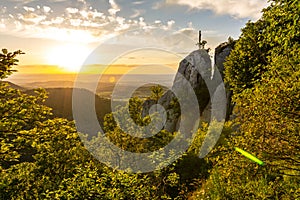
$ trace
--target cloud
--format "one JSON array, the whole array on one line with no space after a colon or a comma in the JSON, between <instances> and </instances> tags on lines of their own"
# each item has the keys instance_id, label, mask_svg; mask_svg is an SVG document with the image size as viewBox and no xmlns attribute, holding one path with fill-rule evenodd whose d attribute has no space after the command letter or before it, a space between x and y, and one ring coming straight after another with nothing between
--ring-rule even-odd
<instances>
[{"instance_id":1,"label":"cloud","mask_svg":"<svg viewBox=\"0 0 300 200\"><path fill-rule=\"evenodd\" d=\"M175 21L173 20L171 20L167 22L167 24L170 30L172 28L175 23Z\"/></svg>"},{"instance_id":2,"label":"cloud","mask_svg":"<svg viewBox=\"0 0 300 200\"><path fill-rule=\"evenodd\" d=\"M116 15L116 13L120 11L120 6L119 8L118 4L116 4L114 0L109 0L109 5L110 3L111 7L108 11L110 15Z\"/></svg>"},{"instance_id":3,"label":"cloud","mask_svg":"<svg viewBox=\"0 0 300 200\"><path fill-rule=\"evenodd\" d=\"M130 18L135 18L140 16L145 13L145 10L143 10L133 9L134 13L134 14L131 15Z\"/></svg>"},{"instance_id":4,"label":"cloud","mask_svg":"<svg viewBox=\"0 0 300 200\"><path fill-rule=\"evenodd\" d=\"M0 22L0 33L3 33L25 38L27 37L51 39L68 42L78 42L87 43L100 42L115 35L119 34L127 30L138 29L144 31L148 31L154 28L170 29L175 22L174 21L155 23L148 23L143 17L139 16L144 13L144 10L136 10L134 14L133 18L125 18L119 15L120 8L114 0L107 2L110 7L107 11L100 12L89 4L75 4L71 6L69 4L59 3L56 5L50 4L51 6L39 6L39 5L31 7L27 6L10 6L10 8L1 9Z\"/></svg>"},{"instance_id":5,"label":"cloud","mask_svg":"<svg viewBox=\"0 0 300 200\"><path fill-rule=\"evenodd\" d=\"M80 11L76 8L66 8L66 12L70 14L74 14Z\"/></svg>"},{"instance_id":6,"label":"cloud","mask_svg":"<svg viewBox=\"0 0 300 200\"><path fill-rule=\"evenodd\" d=\"M197 41L198 32L193 28L191 23L187 24L187 28L183 28L174 33L176 21L171 19L167 20L157 19L150 22L145 18L141 16L145 11L140 9L133 12L132 18L121 17L119 12L121 9L114 0L106 1L109 10L101 10L101 12L93 8L89 3L83 4L81 3L72 5L63 3L51 4L47 6L37 6L29 7L23 6L16 8L8 8L1 11L0 20L0 33L3 33L25 38L29 37L34 38L44 38L67 42L75 42L86 43L102 42L112 37L123 33L129 30L136 30L132 36L132 40L128 40L129 45L140 45L146 43L150 45L155 44L160 44L163 46L174 46L180 51L185 51L184 48L194 48ZM179 44L184 35L195 42L184 42L184 40ZM206 36L215 37L213 33L207 33ZM156 29L161 30L161 34L155 34ZM136 40L136 35L141 35L140 40ZM161 41L165 38L166 43ZM123 43L127 42L125 39Z\"/></svg>"},{"instance_id":7,"label":"cloud","mask_svg":"<svg viewBox=\"0 0 300 200\"><path fill-rule=\"evenodd\" d=\"M3 19L1 19L0 24L0 30L3 29L7 28L6 27L6 24L5 24Z\"/></svg>"},{"instance_id":8,"label":"cloud","mask_svg":"<svg viewBox=\"0 0 300 200\"><path fill-rule=\"evenodd\" d=\"M10 2L22 2L24 4L30 3L38 0L7 0Z\"/></svg>"},{"instance_id":9,"label":"cloud","mask_svg":"<svg viewBox=\"0 0 300 200\"><path fill-rule=\"evenodd\" d=\"M29 24L37 24L44 20L45 18L46 20L46 16L44 15L40 15L30 12L28 13L27 13L23 15L19 15L19 19L23 21L24 23Z\"/></svg>"},{"instance_id":10,"label":"cloud","mask_svg":"<svg viewBox=\"0 0 300 200\"><path fill-rule=\"evenodd\" d=\"M143 4L145 2L143 1L135 1L133 2L132 3L132 4L137 5Z\"/></svg>"},{"instance_id":11,"label":"cloud","mask_svg":"<svg viewBox=\"0 0 300 200\"><path fill-rule=\"evenodd\" d=\"M185 41L184 43L179 45L181 47L185 48L185 52L192 51L192 49L196 47L196 42L197 44L199 39L198 36L198 30L194 28L192 23L191 22L187 24L187 26L188 27L182 28L176 31L169 37L165 40L168 44L168 45L173 46L177 45L178 41ZM226 40L228 36L215 30L203 30L202 33L202 40L204 40L208 41L207 46L207 47L212 48L214 48L222 42Z\"/></svg>"},{"instance_id":12,"label":"cloud","mask_svg":"<svg viewBox=\"0 0 300 200\"><path fill-rule=\"evenodd\" d=\"M267 1L265 0L220 0L216 1L208 0L196 0L198 1L192 0L165 0L165 4L171 5L173 4L190 6L188 7L193 8L201 10L211 10L218 15L230 15L236 18L250 18L254 20L257 20L261 15L261 10L268 5Z\"/></svg>"},{"instance_id":13,"label":"cloud","mask_svg":"<svg viewBox=\"0 0 300 200\"><path fill-rule=\"evenodd\" d=\"M51 11L51 8L47 6L43 6L44 12L47 13Z\"/></svg>"},{"instance_id":14,"label":"cloud","mask_svg":"<svg viewBox=\"0 0 300 200\"><path fill-rule=\"evenodd\" d=\"M167 3L166 2L160 1L159 2L155 2L152 6L152 9L157 10L163 7L165 7L163 6Z\"/></svg>"},{"instance_id":15,"label":"cloud","mask_svg":"<svg viewBox=\"0 0 300 200\"><path fill-rule=\"evenodd\" d=\"M31 7L24 6L23 9L28 12L34 12L35 10L35 8Z\"/></svg>"}]
</instances>

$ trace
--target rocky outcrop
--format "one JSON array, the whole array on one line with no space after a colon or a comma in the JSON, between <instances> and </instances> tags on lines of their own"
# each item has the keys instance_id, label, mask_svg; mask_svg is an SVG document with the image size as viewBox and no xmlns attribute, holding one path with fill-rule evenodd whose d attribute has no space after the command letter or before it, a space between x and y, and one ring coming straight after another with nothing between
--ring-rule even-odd
<instances>
[{"instance_id":1,"label":"rocky outcrop","mask_svg":"<svg viewBox=\"0 0 300 200\"><path fill-rule=\"evenodd\" d=\"M184 101L189 101L188 96L195 93L198 103L201 120L210 121L211 115L211 97L214 97L215 102L222 101L222 102L227 100L221 96L219 91L221 87L218 87L222 82L224 75L224 66L223 64L233 47L233 45L227 43L223 43L215 49L215 66L220 73L217 78L216 74L212 75L212 66L210 57L206 50L202 49L197 50L191 53L180 62L178 70L173 83L172 89L166 92L157 102L152 100L146 101L144 104L143 116L147 115L151 106L157 103L163 106L167 113L167 117L164 129L170 131L170 132L177 131L180 122L181 110L180 105L174 91L180 96L185 97ZM227 101L229 101L230 106L230 93L228 93ZM222 113L220 113L220 117L217 116L217 120L222 118ZM192 104L189 109L195 109Z\"/></svg>"},{"instance_id":2,"label":"rocky outcrop","mask_svg":"<svg viewBox=\"0 0 300 200\"><path fill-rule=\"evenodd\" d=\"M236 42L234 41L233 41L229 43L227 42L225 42L219 45L215 50L215 69L216 67L219 71L222 77L222 80L224 80L225 71L224 66L224 64L231 51L232 51ZM231 100L232 98L232 93L229 88L229 87L225 82L226 94L227 100L226 98L227 105L226 120L229 120L233 110L233 105Z\"/></svg>"},{"instance_id":3,"label":"rocky outcrop","mask_svg":"<svg viewBox=\"0 0 300 200\"><path fill-rule=\"evenodd\" d=\"M159 100L158 103L162 105L166 109L167 113L167 118L164 129L172 132L173 131L177 130L180 122L181 110L180 105L176 96L173 91L177 91L177 92L181 98L186 104L190 100L189 97L191 94L195 94L198 101L199 109L199 113L201 114L207 105L209 101L209 91L206 84L207 80L209 80L211 76L211 61L209 56L206 50L197 50L191 53L184 59L180 62L177 74L176 74L171 91L167 91ZM194 109L192 103L189 109Z\"/></svg>"},{"instance_id":4,"label":"rocky outcrop","mask_svg":"<svg viewBox=\"0 0 300 200\"><path fill-rule=\"evenodd\" d=\"M204 109L207 105L209 101L209 91L207 87L207 81L210 81L212 75L211 60L209 55L206 50L201 49L195 51L191 53L184 59L180 62L178 71L176 75L173 83L172 90L180 90L180 88L183 88L183 84L190 84L198 100L200 109L200 113L202 113ZM185 78L188 82L183 81Z\"/></svg>"},{"instance_id":5,"label":"rocky outcrop","mask_svg":"<svg viewBox=\"0 0 300 200\"><path fill-rule=\"evenodd\" d=\"M229 42L225 42L216 47L215 52L215 66L219 71L221 73L223 80L224 78L224 63L229 55L234 46L235 42L227 43Z\"/></svg>"}]
</instances>

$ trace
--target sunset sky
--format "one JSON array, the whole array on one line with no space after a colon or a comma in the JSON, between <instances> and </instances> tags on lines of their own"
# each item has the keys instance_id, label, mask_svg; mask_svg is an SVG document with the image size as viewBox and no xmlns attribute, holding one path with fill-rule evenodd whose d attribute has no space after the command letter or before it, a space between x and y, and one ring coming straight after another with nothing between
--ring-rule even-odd
<instances>
[{"instance_id":1,"label":"sunset sky","mask_svg":"<svg viewBox=\"0 0 300 200\"><path fill-rule=\"evenodd\" d=\"M220 43L226 41L229 36L237 39L240 34L240 30L248 20L257 20L261 15L260 10L267 5L267 1L259 0L156 0L148 1L136 0L25 0L1 0L0 9L0 40L1 48L6 48L11 51L20 49L27 54L20 56L20 73L63 73L74 72L79 69L82 63L86 60L86 64L96 64L100 65L111 63L117 65L125 65L129 68L135 65L156 63L176 65L179 60L189 52L196 48L198 30L202 30L203 39L208 41L208 47L214 47ZM99 48L91 56L87 58L95 48ZM120 72L116 67L115 73Z\"/></svg>"}]
</instances>

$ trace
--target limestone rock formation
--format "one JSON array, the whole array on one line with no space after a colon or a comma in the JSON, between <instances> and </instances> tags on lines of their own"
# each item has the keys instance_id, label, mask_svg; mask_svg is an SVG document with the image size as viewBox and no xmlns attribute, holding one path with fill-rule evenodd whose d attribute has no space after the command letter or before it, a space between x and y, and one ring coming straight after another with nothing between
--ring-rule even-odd
<instances>
[{"instance_id":1,"label":"limestone rock formation","mask_svg":"<svg viewBox=\"0 0 300 200\"><path fill-rule=\"evenodd\" d=\"M192 52L180 62L179 67L172 86L172 89L166 92L158 101L149 100L144 103L143 117L147 115L151 106L157 103L163 106L166 110L167 114L167 118L164 129L171 132L178 130L180 121L181 109L178 99L174 93L175 90L181 96L186 97L185 101L189 101L188 97L191 93L195 94L198 101L199 109L201 120L210 121L211 106L210 97L213 97L215 102L222 101L226 101L227 98L220 98L220 85L224 76L224 68L223 64L233 47L233 44L223 43L216 48L215 53L215 66L219 71L221 77L212 76L212 68L210 56L206 50L200 49ZM228 102L230 97L230 93L228 93L227 100ZM189 109L195 109L192 104ZM221 112L219 116L223 116ZM228 105L229 108L230 103Z\"/></svg>"},{"instance_id":2,"label":"limestone rock formation","mask_svg":"<svg viewBox=\"0 0 300 200\"><path fill-rule=\"evenodd\" d=\"M191 86L195 93L197 97L199 104L201 114L209 101L209 92L207 87L206 82L210 80L212 71L211 60L209 55L206 50L201 49L195 51L191 53L184 59L180 62L178 71L173 82L172 91L177 90L183 87L183 83L188 83L182 80L186 79Z\"/></svg>"},{"instance_id":3,"label":"limestone rock formation","mask_svg":"<svg viewBox=\"0 0 300 200\"><path fill-rule=\"evenodd\" d=\"M224 77L224 63L229 55L234 46L235 42L227 43L229 42L225 42L216 47L215 52L215 67L218 69L222 76L223 79Z\"/></svg>"},{"instance_id":4,"label":"limestone rock formation","mask_svg":"<svg viewBox=\"0 0 300 200\"><path fill-rule=\"evenodd\" d=\"M216 67L219 71L222 77L222 80L224 80L224 63L229 55L231 51L234 47L235 43L235 41L233 41L229 43L227 42L225 42L219 45L215 50L215 69ZM233 107L231 99L232 97L232 93L229 89L229 86L226 84L225 83L227 102L227 107L226 120L229 120L230 116L232 113Z\"/></svg>"},{"instance_id":5,"label":"limestone rock formation","mask_svg":"<svg viewBox=\"0 0 300 200\"><path fill-rule=\"evenodd\" d=\"M157 103L161 105L166 109L167 113L167 117L164 129L172 132L178 130L179 122L180 124L181 109L178 98L174 93L175 90L182 100L187 104L189 103L189 95L194 94L198 101L199 109L198 113L202 113L204 109L207 105L210 99L209 91L207 87L206 83L211 77L211 70L212 72L211 62L210 58L206 50L201 49L195 51L191 53L184 59L180 62L178 71L173 82L172 89L168 91L156 102L152 100L149 100L144 103L144 109L142 115L145 116L147 115L151 106ZM195 109L191 102L190 108L184 108L187 109Z\"/></svg>"}]
</instances>

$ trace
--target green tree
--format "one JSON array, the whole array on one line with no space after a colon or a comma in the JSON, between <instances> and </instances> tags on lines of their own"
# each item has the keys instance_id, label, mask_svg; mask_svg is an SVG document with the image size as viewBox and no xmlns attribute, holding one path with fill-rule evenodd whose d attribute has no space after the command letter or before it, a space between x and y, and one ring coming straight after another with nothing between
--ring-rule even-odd
<instances>
[{"instance_id":1,"label":"green tree","mask_svg":"<svg viewBox=\"0 0 300 200\"><path fill-rule=\"evenodd\" d=\"M151 89L151 94L150 99L152 99L156 101L157 103L158 101L162 96L164 92L163 88L159 85L155 86L152 86Z\"/></svg>"},{"instance_id":2,"label":"green tree","mask_svg":"<svg viewBox=\"0 0 300 200\"><path fill-rule=\"evenodd\" d=\"M0 112L1 116L0 125L0 141L1 145L0 154L0 199L143 199L160 199L154 195L155 188L149 183L149 177L145 175L122 173L106 167L93 158L83 145L76 130L74 123L67 120L58 118L52 119L47 119L51 113L51 109L44 106L42 104L46 97L45 91L41 89L38 90L36 95L29 95L15 89L11 88L6 84L0 82ZM1 74L8 74L6 68ZM7 63L7 60L3 59L1 63ZM18 62L15 60L14 65Z\"/></svg>"},{"instance_id":3,"label":"green tree","mask_svg":"<svg viewBox=\"0 0 300 200\"><path fill-rule=\"evenodd\" d=\"M9 75L10 75L14 72L16 72L17 71L11 68L16 65L18 65L17 64L19 60L15 58L17 57L16 56L23 54L24 54L23 52L19 50L12 52L8 52L8 50L6 49L2 49L2 53L0 53L0 79L4 79L5 78Z\"/></svg>"},{"instance_id":4,"label":"green tree","mask_svg":"<svg viewBox=\"0 0 300 200\"><path fill-rule=\"evenodd\" d=\"M300 128L299 122L300 84L299 80L300 76L299 53L300 46L299 42L300 34L299 22L300 18L300 3L296 0L285 0L279 1L272 1L270 6L263 10L263 17L256 22L248 22L227 61L225 65L226 74L225 78L233 92L233 100L235 104L235 116L234 123L235 131L225 139L223 144L218 146L210 159L215 164L205 188L210 188L205 191L207 196L213 199L240 199L241 195L245 199L299 199L300 169L300 154L299 150ZM255 155L265 162L265 166L260 166L234 151L234 147L239 147Z\"/></svg>"},{"instance_id":5,"label":"green tree","mask_svg":"<svg viewBox=\"0 0 300 200\"><path fill-rule=\"evenodd\" d=\"M299 64L300 34L300 29L298 25L300 20L300 7L299 1L274 1L271 6L264 10L262 18L256 23L247 24L241 37L237 43L233 55L230 55L226 66L228 67L226 77L233 88L237 87L235 80L230 79L236 76L236 71L241 72L242 77L252 77L252 86L248 85L248 89L239 90L240 94L235 93L234 100L236 104L236 112L238 115L236 121L240 126L240 132L242 136L247 137L247 143L244 147L251 147L252 152L260 152L261 156L270 162L270 164L279 168L299 168L299 144L293 141L298 141L299 137L299 104L300 100L299 93L299 78L300 68ZM251 50L239 45L249 39L248 35L252 34L252 30L259 30L257 40L252 46L267 47L263 52L264 58L260 60L253 56L247 61L250 65L246 66L241 64L232 71L234 64L240 62L240 57L235 57L239 51L241 55L245 55ZM246 67L250 73L245 73ZM245 81L245 85L251 82ZM269 26L261 26L263 24ZM239 91L234 89L235 92Z\"/></svg>"},{"instance_id":6,"label":"green tree","mask_svg":"<svg viewBox=\"0 0 300 200\"><path fill-rule=\"evenodd\" d=\"M299 20L299 2L294 0L291 1L287 0L278 0L274 1L270 1L272 5L263 10L263 16L257 22L248 22L245 28L242 29L242 33L236 44L234 49L229 56L225 65L225 72L226 74L225 79L229 84L235 95L239 93L245 89L253 87L255 83L260 81L263 74L269 70L269 65L272 61L272 52L276 51L279 54L292 50L294 44L299 43Z\"/></svg>"},{"instance_id":7,"label":"green tree","mask_svg":"<svg viewBox=\"0 0 300 200\"><path fill-rule=\"evenodd\" d=\"M193 181L184 169L192 159L187 156L180 162L155 173L141 174L132 174L111 169L93 158L83 145L80 139L88 137L83 134L79 135L73 122L60 118L48 119L51 115L51 109L43 105L47 95L43 89L38 89L33 96L11 87L7 84L0 82L0 113L2 117L0 121L0 141L1 145L0 154L0 199L127 199L171 199L187 197L188 185ZM107 137L121 148L132 151L141 152L158 149L173 138L173 133L162 131L149 140L130 137L116 125L112 114L106 116L104 124ZM151 120L155 120L155 116L141 117L143 101L133 97L130 101L128 116L123 116L120 122L130 130L127 120L132 117L139 126L147 125ZM9 75L8 71L4 69L1 74ZM123 113L125 108L121 108L116 112ZM156 96L160 94L161 90L157 90ZM97 137L90 141L97 142ZM6 58L0 62L7 63ZM17 65L17 59L13 64ZM4 52L8 55L11 53Z\"/></svg>"},{"instance_id":8,"label":"green tree","mask_svg":"<svg viewBox=\"0 0 300 200\"><path fill-rule=\"evenodd\" d=\"M0 141L1 145L0 158L0 163L2 167L7 167L12 164L25 160L32 160L31 156L33 152L33 148L29 148L21 139L23 136L18 131L32 129L40 125L42 121L46 119L50 114L51 109L43 105L42 104L47 96L46 92L42 89L38 89L35 91L36 95L35 96L24 94L19 90L11 88L7 83L0 81L0 111L1 115L0 124ZM15 71L11 69L12 66L17 65L18 61L15 57L23 53L19 50L12 53L7 51L5 48L0 55L0 79L2 80ZM29 151L24 151L27 147Z\"/></svg>"}]
</instances>

